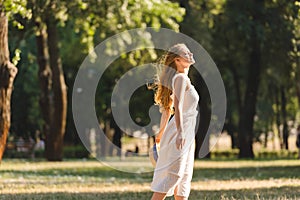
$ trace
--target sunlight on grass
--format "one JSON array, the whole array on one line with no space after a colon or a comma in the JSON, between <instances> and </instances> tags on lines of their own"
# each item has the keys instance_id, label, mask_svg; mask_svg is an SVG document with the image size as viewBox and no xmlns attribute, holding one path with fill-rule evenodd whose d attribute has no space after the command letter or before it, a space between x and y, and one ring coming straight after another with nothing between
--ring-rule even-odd
<instances>
[{"instance_id":1,"label":"sunlight on grass","mask_svg":"<svg viewBox=\"0 0 300 200\"><path fill-rule=\"evenodd\" d=\"M204 168L232 168L251 167L267 167L274 166L272 167L279 166L299 166L300 164L300 160L231 160L225 161L227 160L221 161L223 160L218 161L212 160L206 160L204 161L199 161L195 162L195 168L199 168L197 167Z\"/></svg>"},{"instance_id":2,"label":"sunlight on grass","mask_svg":"<svg viewBox=\"0 0 300 200\"><path fill-rule=\"evenodd\" d=\"M152 178L152 173L128 173L115 170L95 160L75 160L60 162L52 162L16 160L4 160L0 167L0 199L128 199L132 200L139 199L151 199L150 185ZM276 160L272 161L264 160L220 161L202 160L195 162L194 174L193 178L191 195L189 199L296 199L300 198L300 160ZM122 165L129 167L136 167L130 162L122 162ZM147 164L140 161L142 166Z\"/></svg>"}]
</instances>

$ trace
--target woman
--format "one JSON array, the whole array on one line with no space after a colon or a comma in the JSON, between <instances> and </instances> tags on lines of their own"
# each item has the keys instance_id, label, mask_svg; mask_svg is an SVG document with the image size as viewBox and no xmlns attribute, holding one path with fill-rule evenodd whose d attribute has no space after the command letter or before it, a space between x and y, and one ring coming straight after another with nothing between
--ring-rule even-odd
<instances>
[{"instance_id":1,"label":"woman","mask_svg":"<svg viewBox=\"0 0 300 200\"><path fill-rule=\"evenodd\" d=\"M164 68L157 84L155 95L155 102L160 106L160 110L162 114L160 124L160 130L156 137L156 143L160 144L159 156L157 161L151 186L153 193L152 200L156 200L165 199L165 197L174 195L176 200L188 198L190 191L190 186L193 172L194 152L194 143L196 120L198 112L197 108L199 97L188 76L189 67L195 63L193 55L187 47L183 44L176 44L169 49L162 62ZM169 122L169 119L173 113L174 115Z\"/></svg>"}]
</instances>

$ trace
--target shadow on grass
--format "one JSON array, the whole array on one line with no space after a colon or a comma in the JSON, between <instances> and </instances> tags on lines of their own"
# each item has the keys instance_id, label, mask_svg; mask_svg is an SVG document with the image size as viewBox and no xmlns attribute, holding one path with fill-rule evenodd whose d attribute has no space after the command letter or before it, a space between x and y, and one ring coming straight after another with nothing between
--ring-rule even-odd
<instances>
[{"instance_id":1,"label":"shadow on grass","mask_svg":"<svg viewBox=\"0 0 300 200\"><path fill-rule=\"evenodd\" d=\"M137 177L142 178L146 180L151 178L152 177L152 173L133 173L123 172L107 167L82 167L78 168L70 168L72 169L66 168L68 169L60 168L43 169L33 170L25 170L27 171L21 170L1 170L1 173L13 173L16 177L17 175L36 176L67 176L72 177L72 176L76 177L80 176L89 177L113 178L112 177L124 179L136 179Z\"/></svg>"},{"instance_id":2,"label":"shadow on grass","mask_svg":"<svg viewBox=\"0 0 300 200\"><path fill-rule=\"evenodd\" d=\"M274 178L274 179L279 178L300 178L300 172L299 174L300 165L298 166L291 166L259 167L250 167L228 168L195 168L193 175L193 181L201 180L206 179L221 180L244 179L250 179L248 178L259 180ZM1 173L10 173L16 176L28 176L32 177L37 176L37 177L46 176L61 176L76 177L80 176L87 177L110 178L134 180L138 177L144 181L152 181L152 173L144 173L140 174L136 173L130 173L118 171L107 167L81 167L79 168L65 169L61 168L33 170L29 170L25 171L21 170L1 170Z\"/></svg>"},{"instance_id":3,"label":"shadow on grass","mask_svg":"<svg viewBox=\"0 0 300 200\"><path fill-rule=\"evenodd\" d=\"M238 190L230 189L232 190L208 190L210 191L204 190L195 190L191 191L190 197L189 200L208 199L231 199L239 199L243 200L254 199L260 200L265 199L282 199L280 200L287 199L293 199L295 200L300 198L300 187L296 187L286 186L288 187L270 188L246 189Z\"/></svg>"},{"instance_id":4,"label":"shadow on grass","mask_svg":"<svg viewBox=\"0 0 300 200\"><path fill-rule=\"evenodd\" d=\"M274 178L300 178L300 173L298 173L300 168L300 164L299 166L282 166L268 167L270 166L264 167L249 167L227 168L198 168L194 169L194 173L193 178L194 181L204 179L224 180L241 179L247 179L249 178L259 180Z\"/></svg>"},{"instance_id":5,"label":"shadow on grass","mask_svg":"<svg viewBox=\"0 0 300 200\"><path fill-rule=\"evenodd\" d=\"M258 199L256 200L265 199L295 199L295 200L300 198L300 187L281 187L279 188L263 188L255 189L233 190L192 190L190 195L189 200L216 199L216 200L223 199ZM2 194L0 197L1 200L8 200L31 199L41 199L54 200L58 199L65 200L82 200L80 199L89 200L97 200L101 199L110 200L138 200L142 199L144 200L151 199L152 193L151 191L147 192L123 192L101 193L63 193L46 193L24 194ZM175 198L172 197L168 197L167 200L171 200Z\"/></svg>"}]
</instances>

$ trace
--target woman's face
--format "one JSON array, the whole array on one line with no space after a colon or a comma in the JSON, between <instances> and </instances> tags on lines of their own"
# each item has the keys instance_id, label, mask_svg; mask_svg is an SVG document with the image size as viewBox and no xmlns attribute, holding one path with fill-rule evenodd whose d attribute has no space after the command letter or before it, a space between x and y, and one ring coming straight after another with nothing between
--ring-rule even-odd
<instances>
[{"instance_id":1,"label":"woman's face","mask_svg":"<svg viewBox=\"0 0 300 200\"><path fill-rule=\"evenodd\" d=\"M176 63L178 68L189 68L190 66L191 65L195 63L195 61L193 57L193 55L187 47L182 47L181 52L177 58L174 60L178 61Z\"/></svg>"},{"instance_id":2,"label":"woman's face","mask_svg":"<svg viewBox=\"0 0 300 200\"><path fill-rule=\"evenodd\" d=\"M193 53L191 53L189 49L187 47L183 47L182 52L180 55L181 59L182 58L191 65L195 63L195 61L193 57Z\"/></svg>"}]
</instances>

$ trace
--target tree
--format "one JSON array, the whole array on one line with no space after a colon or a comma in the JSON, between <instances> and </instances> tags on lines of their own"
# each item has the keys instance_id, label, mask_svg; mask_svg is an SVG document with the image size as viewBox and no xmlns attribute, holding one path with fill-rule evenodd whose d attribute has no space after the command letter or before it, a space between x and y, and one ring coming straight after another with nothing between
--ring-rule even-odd
<instances>
[{"instance_id":1,"label":"tree","mask_svg":"<svg viewBox=\"0 0 300 200\"><path fill-rule=\"evenodd\" d=\"M291 15L292 17L294 29L293 28L293 33L294 37L292 41L293 45L293 51L291 51L291 55L293 59L293 66L295 73L295 82L296 92L298 99L298 104L300 107L300 52L300 27L300 1L295 1L294 3L294 7L292 7L291 11L293 11Z\"/></svg>"},{"instance_id":2,"label":"tree","mask_svg":"<svg viewBox=\"0 0 300 200\"><path fill-rule=\"evenodd\" d=\"M219 13L223 6L223 3L219 1L191 0L179 0L180 5L186 10L186 16L185 14L184 19L180 24L180 30L185 34L194 39L198 42L209 52L213 52L212 45L212 31L213 23L215 15ZM210 122L211 116L211 101L209 92L205 82L203 78L195 70L191 70L191 77L196 89L200 95L199 108L200 106L199 114L201 119L198 130L196 130L196 134L195 141L196 141L195 158L203 157L210 158L209 149L210 144L208 140L204 143L208 127ZM200 152L201 147L203 151Z\"/></svg>"},{"instance_id":3,"label":"tree","mask_svg":"<svg viewBox=\"0 0 300 200\"><path fill-rule=\"evenodd\" d=\"M36 55L39 67L40 101L41 112L44 123L42 132L46 135L46 156L48 160L62 160L62 155L63 139L66 120L66 87L63 74L66 67L61 65L67 63L61 55L61 51L65 55L73 55L68 57L74 60L74 53L65 50L69 48L72 52L76 48L77 51L86 53L92 51L94 44L103 40L108 36L129 29L139 27L153 26L157 28L163 26L179 30L176 21L180 21L184 11L178 5L167 1L155 1L151 0L145 1L114 1L110 0L106 1L84 1L78 0L69 2L65 1L53 1L27 0L27 9L32 12L32 17L24 23L26 27L26 31L30 33L34 32L36 36L36 50L32 50ZM104 122L111 120L106 111L110 102L108 91L102 92L102 90L100 96L101 102L97 105L98 109L105 112L98 121ZM145 59L138 56L133 52L124 59L128 71L128 66L134 66L142 63ZM78 44L70 48L71 45L67 42L68 48L60 48L60 44L70 37L71 31L73 36L80 38L82 50L78 48ZM76 68L82 60L75 57L76 63L72 63L71 71L68 66L69 84L75 76ZM108 81L109 88L114 85L114 81L112 77L108 77L109 81L113 80L111 86ZM123 69L112 72L119 76ZM149 50L151 59L153 59L153 50ZM72 28L72 30L64 30L67 28ZM68 116L70 120L73 116Z\"/></svg>"},{"instance_id":4,"label":"tree","mask_svg":"<svg viewBox=\"0 0 300 200\"><path fill-rule=\"evenodd\" d=\"M5 149L7 137L8 136L11 123L10 124L11 112L10 113L11 105L11 97L13 86L14 79L17 73L17 69L10 61L8 45L8 20L3 6L4 6L2 2L0 2L0 161L1 161Z\"/></svg>"},{"instance_id":5,"label":"tree","mask_svg":"<svg viewBox=\"0 0 300 200\"><path fill-rule=\"evenodd\" d=\"M59 20L56 15L61 7L60 2L57 3L53 1L44 3L32 1L30 5L33 12L33 16L32 20L37 29L36 40L38 52L37 53L39 68L39 78L41 91L40 102L41 109L44 120L44 126L43 131L45 135L45 155L48 161L61 161L63 156L63 143L66 125L67 105L67 88L64 77L59 49L59 39L57 27Z\"/></svg>"},{"instance_id":6,"label":"tree","mask_svg":"<svg viewBox=\"0 0 300 200\"><path fill-rule=\"evenodd\" d=\"M141 0L130 0L128 1L106 1L101 3L102 7L94 1L86 1L82 10L78 11L84 17L75 19L76 24L82 24L83 29L76 31L82 31L88 46L93 46L94 43L100 42L107 36L138 27L145 27L150 26L158 29L162 27L170 28L178 32L179 26L177 22L182 20L182 18L184 11L178 4L167 1ZM110 66L103 75L99 83L100 87L97 89L96 98L96 111L99 118L99 122L105 126L104 129L107 130L114 127L116 135L112 136L114 144L120 147L122 134L115 123L109 123L113 121L110 107L111 101L111 93L116 82L125 72L136 66L149 62L153 62L157 57L157 53L152 49L146 49L144 50L138 50L130 52L114 62ZM133 106L131 110L133 118L142 118L141 125L147 124L148 118L147 112L143 112L147 106L153 105L153 98L151 98L149 94L147 99L145 97L146 90L138 101L143 102L141 106ZM101 144L101 155L106 156L107 152L105 152L105 144ZM124 41L120 42L125 44L129 41ZM142 98L145 98L147 102L143 101ZM153 134L152 131L147 134ZM99 10L98 7L104 8Z\"/></svg>"},{"instance_id":7,"label":"tree","mask_svg":"<svg viewBox=\"0 0 300 200\"><path fill-rule=\"evenodd\" d=\"M257 109L258 93L261 88L261 78L267 72L279 71L282 84L287 81L281 77L284 72L284 77L289 77L291 66L289 55L291 48L292 29L290 19L290 12L289 8L293 7L292 2L280 1L274 2L250 0L244 1L238 1L228 0L224 10L216 19L218 23L215 34L215 43L216 47L224 46L226 48L218 48L217 53L220 62L231 72L235 87L236 103L238 107L239 122L238 123L238 130L240 157L253 158L254 156L252 146L254 135L253 127L255 122L254 120L257 116ZM220 35L220 32L225 33Z\"/></svg>"}]
</instances>

